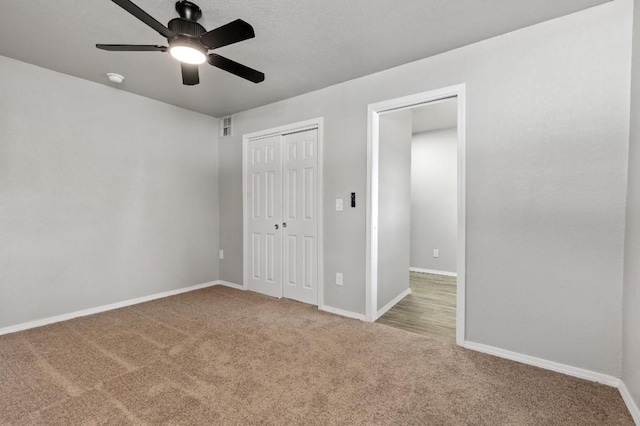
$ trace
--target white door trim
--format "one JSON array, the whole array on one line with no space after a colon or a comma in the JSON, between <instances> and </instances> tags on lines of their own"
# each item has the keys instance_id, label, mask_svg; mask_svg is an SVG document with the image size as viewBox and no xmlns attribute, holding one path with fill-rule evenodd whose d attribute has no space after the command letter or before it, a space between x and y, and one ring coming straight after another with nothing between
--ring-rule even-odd
<instances>
[{"instance_id":1,"label":"white door trim","mask_svg":"<svg viewBox=\"0 0 640 426\"><path fill-rule=\"evenodd\" d=\"M457 251L457 301L456 324L456 341L458 345L464 345L465 333L466 236L466 209L465 200L466 182L465 178L466 166L465 146L466 142L466 84L452 86L368 105L368 128L366 216L367 220L366 237L366 320L372 322L377 319L377 296L378 284L377 280L378 260L378 208L379 146L379 115L386 112L407 109L431 102L453 97L457 97L458 101L458 219Z\"/></svg>"},{"instance_id":2,"label":"white door trim","mask_svg":"<svg viewBox=\"0 0 640 426\"><path fill-rule=\"evenodd\" d=\"M318 309L324 309L324 262L323 255L324 251L323 234L323 117L312 119L247 134L243 134L242 159L242 177L243 193L242 197L243 209L243 280L242 289L248 290L248 271L247 267L248 263L248 218L247 205L245 201L247 192L247 182L246 175L248 144L250 140L260 139L276 135L285 135L291 133L313 129L317 129L318 135L317 155L318 161L318 192L317 196L318 216L318 275L317 279L318 299Z\"/></svg>"}]
</instances>

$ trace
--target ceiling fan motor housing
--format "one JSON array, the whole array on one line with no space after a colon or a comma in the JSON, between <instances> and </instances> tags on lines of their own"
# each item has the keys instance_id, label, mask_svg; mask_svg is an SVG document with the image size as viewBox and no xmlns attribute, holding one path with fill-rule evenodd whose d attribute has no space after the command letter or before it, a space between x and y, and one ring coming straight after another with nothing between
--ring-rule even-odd
<instances>
[{"instance_id":1,"label":"ceiling fan motor housing","mask_svg":"<svg viewBox=\"0 0 640 426\"><path fill-rule=\"evenodd\" d=\"M168 24L168 29L174 33L175 37L168 40L171 46L176 45L186 45L201 51L206 54L207 48L199 41L199 36L207 32L203 26L196 22L202 15L200 8L195 4L185 0L176 2L176 10L181 17L172 19Z\"/></svg>"},{"instance_id":2,"label":"ceiling fan motor housing","mask_svg":"<svg viewBox=\"0 0 640 426\"><path fill-rule=\"evenodd\" d=\"M206 32L205 28L201 25L194 21L192 21L182 18L173 18L168 24L168 28L177 35L186 36L190 37L197 38L202 34Z\"/></svg>"},{"instance_id":3,"label":"ceiling fan motor housing","mask_svg":"<svg viewBox=\"0 0 640 426\"><path fill-rule=\"evenodd\" d=\"M208 50L201 42L199 38L200 35L207 31L198 23L181 18L175 18L168 23L168 28L176 35L168 40L170 48L177 46L185 46L199 51L204 55L206 55Z\"/></svg>"},{"instance_id":4,"label":"ceiling fan motor housing","mask_svg":"<svg viewBox=\"0 0 640 426\"><path fill-rule=\"evenodd\" d=\"M176 36L169 39L169 46L188 46L198 50L205 54L207 53L207 48L200 41L199 36L207 32L204 27L196 22L202 16L202 12L198 6L190 1L183 0L176 2L176 10L180 16L179 18L174 18L166 25Z\"/></svg>"}]
</instances>

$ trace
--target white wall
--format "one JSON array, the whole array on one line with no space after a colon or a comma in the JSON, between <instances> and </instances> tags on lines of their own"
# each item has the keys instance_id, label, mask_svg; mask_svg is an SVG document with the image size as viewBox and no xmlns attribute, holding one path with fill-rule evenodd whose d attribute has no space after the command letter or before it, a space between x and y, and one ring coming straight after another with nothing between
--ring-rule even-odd
<instances>
[{"instance_id":1,"label":"white wall","mask_svg":"<svg viewBox=\"0 0 640 426\"><path fill-rule=\"evenodd\" d=\"M622 379L634 400L637 407L640 407L640 4L636 2L634 13L633 48L632 86L631 97L631 127L629 157L628 199L627 204L624 279L623 355Z\"/></svg>"},{"instance_id":2,"label":"white wall","mask_svg":"<svg viewBox=\"0 0 640 426\"><path fill-rule=\"evenodd\" d=\"M381 309L409 288L410 247L411 229L411 153L412 131L412 114L411 110L380 114L379 125L380 138L379 147L378 254L378 279L377 310Z\"/></svg>"},{"instance_id":3,"label":"white wall","mask_svg":"<svg viewBox=\"0 0 640 426\"><path fill-rule=\"evenodd\" d=\"M0 56L0 328L29 321L211 281L218 278L217 249L217 120L212 118L98 84L61 74Z\"/></svg>"},{"instance_id":4,"label":"white wall","mask_svg":"<svg viewBox=\"0 0 640 426\"><path fill-rule=\"evenodd\" d=\"M234 136L220 141L220 242L226 258L220 262L221 279L238 283L242 282L242 134L321 116L325 117L324 172L324 268L326 305L363 314L365 310L365 202L367 143L367 104L466 82L467 86L467 339L473 341L613 375L620 375L622 268L629 119L631 0L618 0L590 9L426 59L235 115ZM332 200L338 197L347 199L352 191L358 192L358 208L335 212ZM335 272L344 272L344 286L334 285Z\"/></svg>"},{"instance_id":5,"label":"white wall","mask_svg":"<svg viewBox=\"0 0 640 426\"><path fill-rule=\"evenodd\" d=\"M411 147L411 267L416 268L456 273L457 249L457 127L414 134ZM433 258L433 249L439 249L439 258Z\"/></svg>"}]
</instances>

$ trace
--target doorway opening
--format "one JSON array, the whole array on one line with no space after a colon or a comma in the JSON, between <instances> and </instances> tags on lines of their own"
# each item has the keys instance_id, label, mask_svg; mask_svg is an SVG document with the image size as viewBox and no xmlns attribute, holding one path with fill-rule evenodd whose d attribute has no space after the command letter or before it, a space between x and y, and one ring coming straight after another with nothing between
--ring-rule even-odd
<instances>
[{"instance_id":1,"label":"doorway opening","mask_svg":"<svg viewBox=\"0 0 640 426\"><path fill-rule=\"evenodd\" d=\"M465 321L465 85L460 85L383 102L369 106L369 127L367 201L367 257L366 316L368 321L377 321L399 328L463 344Z\"/></svg>"},{"instance_id":2,"label":"doorway opening","mask_svg":"<svg viewBox=\"0 0 640 426\"><path fill-rule=\"evenodd\" d=\"M243 135L243 288L274 297L283 297L314 305L323 308L322 251L322 118Z\"/></svg>"}]
</instances>

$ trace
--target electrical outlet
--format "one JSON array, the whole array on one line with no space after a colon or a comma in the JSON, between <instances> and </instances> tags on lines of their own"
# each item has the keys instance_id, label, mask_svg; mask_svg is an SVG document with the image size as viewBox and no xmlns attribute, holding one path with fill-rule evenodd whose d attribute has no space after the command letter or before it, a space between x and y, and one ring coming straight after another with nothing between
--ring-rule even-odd
<instances>
[{"instance_id":1,"label":"electrical outlet","mask_svg":"<svg viewBox=\"0 0 640 426\"><path fill-rule=\"evenodd\" d=\"M219 250L219 259L224 259L224 252L223 250Z\"/></svg>"},{"instance_id":2,"label":"electrical outlet","mask_svg":"<svg viewBox=\"0 0 640 426\"><path fill-rule=\"evenodd\" d=\"M438 258L439 256L439 250L437 249L433 249L433 256L434 258Z\"/></svg>"},{"instance_id":3,"label":"electrical outlet","mask_svg":"<svg viewBox=\"0 0 640 426\"><path fill-rule=\"evenodd\" d=\"M342 286L343 284L343 274L341 273L336 273L336 285L338 285Z\"/></svg>"}]
</instances>

